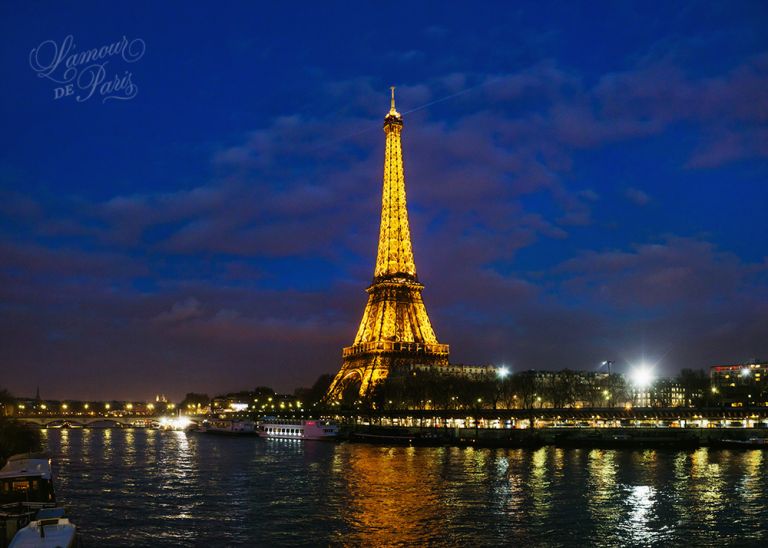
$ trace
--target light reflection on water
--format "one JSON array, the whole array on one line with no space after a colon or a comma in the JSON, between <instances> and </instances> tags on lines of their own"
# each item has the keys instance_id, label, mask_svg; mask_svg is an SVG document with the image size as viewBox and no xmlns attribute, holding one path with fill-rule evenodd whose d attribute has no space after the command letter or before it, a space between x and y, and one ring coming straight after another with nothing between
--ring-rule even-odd
<instances>
[{"instance_id":1,"label":"light reflection on water","mask_svg":"<svg viewBox=\"0 0 768 548\"><path fill-rule=\"evenodd\" d=\"M56 460L59 498L68 506L88 545L178 546L221 545L428 545L639 546L765 544L768 501L765 479L768 462L762 451L729 451L705 449L679 451L578 449L545 448L535 449L414 448L207 436L150 430L63 430L44 430L44 438Z\"/></svg>"}]
</instances>

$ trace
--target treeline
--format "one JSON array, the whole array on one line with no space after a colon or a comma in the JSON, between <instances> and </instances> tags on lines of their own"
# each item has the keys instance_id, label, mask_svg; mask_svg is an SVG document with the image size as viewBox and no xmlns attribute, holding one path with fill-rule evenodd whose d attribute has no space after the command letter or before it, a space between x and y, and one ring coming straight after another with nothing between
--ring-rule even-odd
<instances>
[{"instance_id":1,"label":"treeline","mask_svg":"<svg viewBox=\"0 0 768 548\"><path fill-rule=\"evenodd\" d=\"M364 402L352 391L344 395L341 405L347 408L373 407L379 410L438 409L458 410L465 409L519 409L587 407L594 408L622 406L633 401L633 390L622 374L599 374L566 369L557 372L523 371L501 378L496 375L471 378L455 376L432 370L418 371L391 375L375 387L370 398ZM648 390L652 406L669 407L674 405L669 388L673 384L682 389L686 406L704 406L713 404L708 377L704 371L685 369L674 378L660 380Z\"/></svg>"},{"instance_id":2,"label":"treeline","mask_svg":"<svg viewBox=\"0 0 768 548\"><path fill-rule=\"evenodd\" d=\"M530 372L515 373L504 378L492 376L469 378L443 374L435 371L417 371L402 375L392 375L375 387L371 400L377 409L387 410L408 409L529 409L547 407L565 408L579 405L589 407L608 407L625 403L630 396L628 388L622 376L613 374L605 376L585 375L565 369L556 375L540 375Z\"/></svg>"},{"instance_id":3,"label":"treeline","mask_svg":"<svg viewBox=\"0 0 768 548\"><path fill-rule=\"evenodd\" d=\"M39 431L33 429L25 425L11 419L6 416L6 410L15 404L15 400L11 394L6 390L0 388L0 467L4 465L8 457L15 454L33 451L39 451L41 448L41 439Z\"/></svg>"}]
</instances>

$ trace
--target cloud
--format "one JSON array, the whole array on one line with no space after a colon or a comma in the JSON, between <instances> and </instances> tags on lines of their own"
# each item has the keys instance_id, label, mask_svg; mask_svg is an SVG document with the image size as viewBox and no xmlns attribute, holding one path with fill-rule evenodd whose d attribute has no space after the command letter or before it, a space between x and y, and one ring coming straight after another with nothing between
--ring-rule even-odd
<instances>
[{"instance_id":1,"label":"cloud","mask_svg":"<svg viewBox=\"0 0 768 548\"><path fill-rule=\"evenodd\" d=\"M624 194L627 199L634 204L638 206L644 206L648 204L651 200L650 196L645 192L639 189L630 187L626 189Z\"/></svg>"},{"instance_id":2,"label":"cloud","mask_svg":"<svg viewBox=\"0 0 768 548\"><path fill-rule=\"evenodd\" d=\"M200 317L203 312L201 304L195 297L190 297L182 301L176 302L169 311L163 312L158 315L153 319L160 324L174 324Z\"/></svg>"}]
</instances>

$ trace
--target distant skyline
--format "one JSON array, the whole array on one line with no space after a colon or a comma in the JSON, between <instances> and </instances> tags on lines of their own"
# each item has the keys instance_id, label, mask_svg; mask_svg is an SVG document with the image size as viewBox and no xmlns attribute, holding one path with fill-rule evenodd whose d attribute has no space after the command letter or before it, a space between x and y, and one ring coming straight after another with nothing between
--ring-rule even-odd
<instances>
[{"instance_id":1,"label":"distant skyline","mask_svg":"<svg viewBox=\"0 0 768 548\"><path fill-rule=\"evenodd\" d=\"M0 385L19 395L80 399L148 399L161 392L175 399L190 391L216 393L268 385L287 393L339 368L342 349L353 340L375 264L384 148L382 119L388 109L389 85L397 85L398 109L404 114L403 151L415 260L433 327L456 363L501 363L512 369L595 369L602 360L614 360L617 372L645 359L662 374L768 356L768 6L763 2L474 3L301 4L288 6L227 1L206 7L176 2L111 5L89 1L72 5L13 2L0 4L4 85L0 89ZM79 102L33 66L31 52L62 45L71 34L75 53L119 42L134 43L132 53L105 58L107 79L116 83Z\"/></svg>"}]
</instances>

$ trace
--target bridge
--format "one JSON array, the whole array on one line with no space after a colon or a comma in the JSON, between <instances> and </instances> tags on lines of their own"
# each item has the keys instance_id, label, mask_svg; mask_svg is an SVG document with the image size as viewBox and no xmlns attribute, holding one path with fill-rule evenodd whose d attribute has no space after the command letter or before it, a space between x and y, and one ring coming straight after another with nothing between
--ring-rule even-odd
<instances>
[{"instance_id":1,"label":"bridge","mask_svg":"<svg viewBox=\"0 0 768 548\"><path fill-rule=\"evenodd\" d=\"M160 426L160 418L153 416L94 416L53 415L49 416L15 416L13 419L24 423L37 426L41 428L65 428L69 427L82 428L151 428ZM198 422L193 418L189 418L193 422Z\"/></svg>"}]
</instances>

